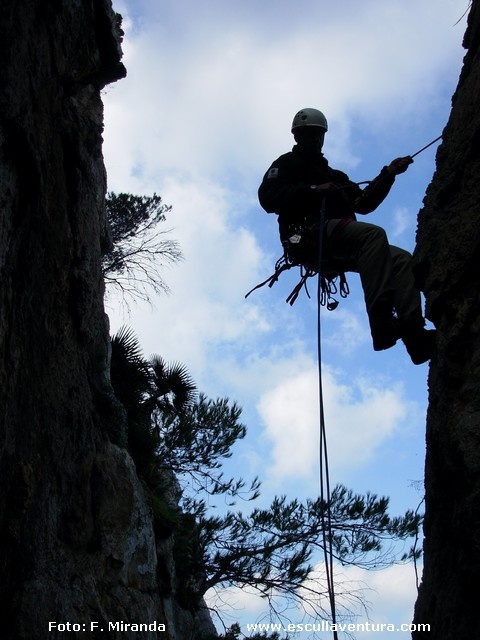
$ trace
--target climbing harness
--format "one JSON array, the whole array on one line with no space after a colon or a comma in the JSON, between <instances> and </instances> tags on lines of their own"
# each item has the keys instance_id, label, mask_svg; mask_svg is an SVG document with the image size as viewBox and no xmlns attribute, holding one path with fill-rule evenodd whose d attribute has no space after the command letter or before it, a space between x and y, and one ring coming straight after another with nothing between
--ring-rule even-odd
<instances>
[{"instance_id":1,"label":"climbing harness","mask_svg":"<svg viewBox=\"0 0 480 640\"><path fill-rule=\"evenodd\" d=\"M287 304L293 305L297 299L303 287L309 299L311 297L307 285L308 279L318 275L321 292L319 303L330 311L334 310L340 303L333 296L338 294L343 298L347 297L350 292L345 273L338 261L323 259L322 252L323 237L325 224L325 197L323 200L321 218L318 228L318 243L320 250L316 247L315 252L320 255L315 259L307 258L305 254L306 249L302 245L303 236L311 235L314 229L303 227L297 227L294 234L283 242L284 253L276 263L274 273L247 293L245 298L258 289L268 284L270 288L276 283L283 272L295 267L299 267L300 273L300 280L286 299ZM308 254L312 252L312 247L308 247Z\"/></svg>"}]
</instances>

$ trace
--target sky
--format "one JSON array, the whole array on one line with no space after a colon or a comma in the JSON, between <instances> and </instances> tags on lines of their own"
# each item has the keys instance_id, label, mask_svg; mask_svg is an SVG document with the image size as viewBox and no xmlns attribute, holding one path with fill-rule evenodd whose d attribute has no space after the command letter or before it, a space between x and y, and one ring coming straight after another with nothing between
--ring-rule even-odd
<instances>
[{"instance_id":1,"label":"sky","mask_svg":"<svg viewBox=\"0 0 480 640\"><path fill-rule=\"evenodd\" d=\"M112 334L125 324L134 330L146 355L159 354L168 361L184 363L200 390L212 398L227 396L241 405L248 436L236 446L226 472L248 479L258 475L263 483L259 506L267 506L275 494L293 498L317 497L319 490L319 436L316 285L311 284L311 300L303 292L292 307L284 301L299 279L296 269L282 275L279 282L244 297L249 290L270 275L281 252L275 215L265 213L258 203L257 188L272 161L292 148L291 122L297 110L307 107L321 108L330 123L323 150L331 165L346 172L355 182L371 179L396 156L411 155L441 134L447 121L464 54L462 44L468 0L365 0L230 1L226 0L114 0L114 9L123 15L123 47L127 78L105 89L103 97L105 108L104 153L109 190L144 195L159 194L172 209L165 224L170 238L179 242L185 260L160 271L171 292L125 308L113 294L106 301ZM386 352L373 353L359 278L349 273L350 295L332 312L321 309L322 373L331 485L341 483L355 490L389 496L393 516L417 507L422 497L428 365L413 366L401 343ZM414 251L417 215L435 168L435 144L417 157L406 173L398 177L387 199L366 221L385 227L391 243ZM355 568L339 570L346 580L362 581L368 588L370 621L410 623L416 594L414 567L400 565L368 574ZM233 589L226 597L234 609L223 613L228 624L238 620L242 626L265 618L265 602ZM357 637L370 640L379 634L364 632ZM299 612L289 612L291 622L301 621ZM391 632L390 638L406 638L409 634ZM365 621L365 613L359 609L357 621ZM309 640L307 632L294 636Z\"/></svg>"}]
</instances>

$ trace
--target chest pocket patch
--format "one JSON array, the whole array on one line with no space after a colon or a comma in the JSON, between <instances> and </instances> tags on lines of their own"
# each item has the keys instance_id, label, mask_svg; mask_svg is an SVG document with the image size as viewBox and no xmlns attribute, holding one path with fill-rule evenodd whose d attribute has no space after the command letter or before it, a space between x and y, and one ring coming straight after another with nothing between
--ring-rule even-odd
<instances>
[{"instance_id":1,"label":"chest pocket patch","mask_svg":"<svg viewBox=\"0 0 480 640\"><path fill-rule=\"evenodd\" d=\"M279 170L277 167L273 167L268 171L267 178L268 179L273 179L278 178Z\"/></svg>"}]
</instances>

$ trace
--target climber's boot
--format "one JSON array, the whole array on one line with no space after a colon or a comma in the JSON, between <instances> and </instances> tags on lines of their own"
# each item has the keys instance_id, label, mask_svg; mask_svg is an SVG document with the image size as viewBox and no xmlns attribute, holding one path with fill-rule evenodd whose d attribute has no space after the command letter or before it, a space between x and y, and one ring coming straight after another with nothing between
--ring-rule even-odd
<instances>
[{"instance_id":1,"label":"climber's boot","mask_svg":"<svg viewBox=\"0 0 480 640\"><path fill-rule=\"evenodd\" d=\"M401 338L414 365L422 364L431 359L434 350L436 337L436 330L429 330L425 329L425 320L421 315L410 319L401 321L400 326Z\"/></svg>"},{"instance_id":2,"label":"climber's boot","mask_svg":"<svg viewBox=\"0 0 480 640\"><path fill-rule=\"evenodd\" d=\"M377 301L369 313L369 320L374 350L379 351L389 349L395 345L400 336L398 321L393 312L393 301L387 297L383 297Z\"/></svg>"}]
</instances>

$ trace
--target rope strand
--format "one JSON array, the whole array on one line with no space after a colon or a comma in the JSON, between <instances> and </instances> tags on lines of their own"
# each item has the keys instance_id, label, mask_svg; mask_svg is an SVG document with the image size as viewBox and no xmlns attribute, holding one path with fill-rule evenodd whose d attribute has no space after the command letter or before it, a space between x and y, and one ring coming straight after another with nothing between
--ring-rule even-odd
<instances>
[{"instance_id":1,"label":"rope strand","mask_svg":"<svg viewBox=\"0 0 480 640\"><path fill-rule=\"evenodd\" d=\"M318 311L317 316L317 347L319 402L320 426L320 443L319 447L320 469L320 495L322 507L322 530L324 559L329 600L333 625L336 625L336 614L333 559L333 540L330 503L331 499L326 432L324 410L322 377L321 328L322 284L322 277L321 268L319 268L318 279L317 298ZM326 198L324 197L322 202L319 229L319 267L321 267L322 261L323 233L324 229ZM338 640L337 630L333 630L333 640Z\"/></svg>"}]
</instances>

